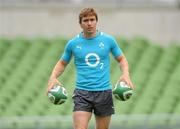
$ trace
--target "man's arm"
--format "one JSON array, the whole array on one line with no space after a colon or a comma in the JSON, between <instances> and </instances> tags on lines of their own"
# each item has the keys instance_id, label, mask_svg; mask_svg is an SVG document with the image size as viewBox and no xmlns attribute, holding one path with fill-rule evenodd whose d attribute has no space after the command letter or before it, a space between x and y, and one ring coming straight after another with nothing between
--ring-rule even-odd
<instances>
[{"instance_id":1,"label":"man's arm","mask_svg":"<svg viewBox=\"0 0 180 129\"><path fill-rule=\"evenodd\" d=\"M68 63L62 60L59 60L55 66L53 70L49 79L47 92L56 84L62 85L58 80L57 78L63 73L67 64Z\"/></svg>"},{"instance_id":2,"label":"man's arm","mask_svg":"<svg viewBox=\"0 0 180 129\"><path fill-rule=\"evenodd\" d=\"M122 72L122 74L120 78L119 77L119 81L125 81L133 90L134 88L134 86L130 78L129 72L129 68L128 63L125 56L123 55L120 56L115 59L119 62L119 65Z\"/></svg>"}]
</instances>

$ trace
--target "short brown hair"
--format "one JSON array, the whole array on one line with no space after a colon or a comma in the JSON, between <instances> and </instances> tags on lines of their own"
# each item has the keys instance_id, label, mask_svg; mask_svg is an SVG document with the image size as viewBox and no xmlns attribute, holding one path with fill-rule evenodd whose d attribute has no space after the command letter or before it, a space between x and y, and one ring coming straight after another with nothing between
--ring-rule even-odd
<instances>
[{"instance_id":1,"label":"short brown hair","mask_svg":"<svg viewBox=\"0 0 180 129\"><path fill-rule=\"evenodd\" d=\"M97 21L98 21L98 17L96 12L95 9L91 8L85 8L83 9L82 9L79 15L79 23L83 22L82 21L82 18L87 16L90 15L94 15L95 16Z\"/></svg>"}]
</instances>

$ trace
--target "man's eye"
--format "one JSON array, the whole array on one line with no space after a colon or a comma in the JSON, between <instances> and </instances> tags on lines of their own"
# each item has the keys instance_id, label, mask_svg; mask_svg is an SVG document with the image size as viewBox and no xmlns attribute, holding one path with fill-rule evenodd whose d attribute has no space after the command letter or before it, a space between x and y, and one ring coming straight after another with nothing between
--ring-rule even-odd
<instances>
[{"instance_id":1,"label":"man's eye","mask_svg":"<svg viewBox=\"0 0 180 129\"><path fill-rule=\"evenodd\" d=\"M88 22L88 20L83 20L84 22Z\"/></svg>"}]
</instances>

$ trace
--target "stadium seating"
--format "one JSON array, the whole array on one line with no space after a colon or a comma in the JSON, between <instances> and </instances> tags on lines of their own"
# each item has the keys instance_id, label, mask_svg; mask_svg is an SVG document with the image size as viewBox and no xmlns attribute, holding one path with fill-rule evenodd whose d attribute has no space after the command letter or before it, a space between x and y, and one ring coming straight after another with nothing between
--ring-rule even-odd
<instances>
[{"instance_id":1,"label":"stadium seating","mask_svg":"<svg viewBox=\"0 0 180 129\"><path fill-rule=\"evenodd\" d=\"M68 99L66 103L60 106L56 106L49 103L48 99L45 93L46 91L48 79L52 70L62 53L67 40L61 37L52 39L40 38L28 39L20 37L21 38L11 39L0 38L0 117L9 116L34 116L57 115L70 115L72 111L72 96L75 83L75 70L73 59L69 64L60 79L68 91ZM132 99L126 102L121 102L114 99L116 111L119 114L156 114L171 113L180 114L180 94L179 96L180 88L179 86L180 82L180 46L173 44L167 47L160 46L142 37L138 37L128 41L126 38L117 37L119 44L128 60L132 79L136 87ZM111 57L111 82L113 86L121 74L116 61Z\"/></svg>"}]
</instances>

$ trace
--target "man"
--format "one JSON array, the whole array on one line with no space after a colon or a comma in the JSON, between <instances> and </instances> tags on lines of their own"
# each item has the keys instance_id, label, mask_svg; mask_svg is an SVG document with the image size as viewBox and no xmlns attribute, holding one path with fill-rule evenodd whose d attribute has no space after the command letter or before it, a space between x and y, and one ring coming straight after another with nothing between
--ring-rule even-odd
<instances>
[{"instance_id":1,"label":"man","mask_svg":"<svg viewBox=\"0 0 180 129\"><path fill-rule=\"evenodd\" d=\"M60 60L59 60L54 68L49 80L48 87L48 91L56 84L61 84L57 79L63 72L66 66L69 62L73 54L77 73L76 86L73 97L74 105L73 115L74 129L87 129L89 121L93 113L95 114L96 124L96 129L108 129L112 113L114 115L114 109L112 97L112 88L110 84L110 64L109 53L111 53L119 63L122 73L121 78L120 76L119 81L124 81L133 89L134 87L131 81L129 76L128 63L120 48L118 46L116 41L113 37L102 32L97 31L96 25L97 27L98 17L96 11L92 8L84 8L79 15L79 23L82 29L81 33L67 43L65 50Z\"/></svg>"}]
</instances>

